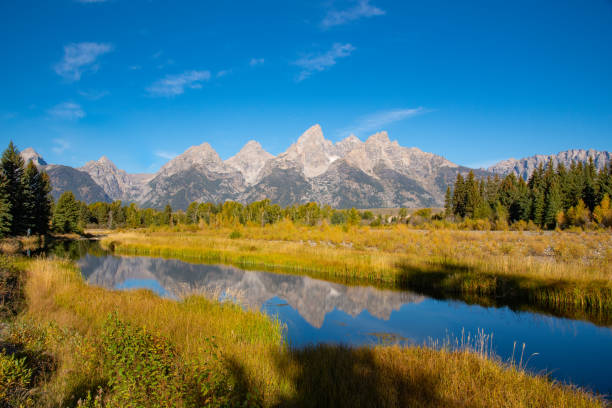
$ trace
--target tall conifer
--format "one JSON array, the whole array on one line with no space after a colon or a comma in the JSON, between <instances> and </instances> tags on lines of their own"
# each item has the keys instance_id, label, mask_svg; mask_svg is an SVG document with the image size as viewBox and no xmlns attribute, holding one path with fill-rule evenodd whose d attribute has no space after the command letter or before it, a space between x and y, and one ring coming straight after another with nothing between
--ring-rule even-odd
<instances>
[{"instance_id":1,"label":"tall conifer","mask_svg":"<svg viewBox=\"0 0 612 408\"><path fill-rule=\"evenodd\" d=\"M6 180L6 192L8 201L10 205L11 217L12 215L11 232L12 235L19 235L25 231L23 218L24 214L23 201L23 193L22 178L24 171L24 162L12 140L5 151L4 151L0 160L0 166Z\"/></svg>"}]
</instances>

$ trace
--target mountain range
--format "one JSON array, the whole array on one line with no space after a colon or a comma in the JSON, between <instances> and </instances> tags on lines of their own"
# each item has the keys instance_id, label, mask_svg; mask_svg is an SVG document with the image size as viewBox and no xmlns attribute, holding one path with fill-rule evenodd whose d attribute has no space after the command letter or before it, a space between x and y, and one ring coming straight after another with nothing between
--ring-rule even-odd
<instances>
[{"instance_id":1,"label":"mountain range","mask_svg":"<svg viewBox=\"0 0 612 408\"><path fill-rule=\"evenodd\" d=\"M67 190L73 191L77 199L87 202L119 200L136 203L143 207L160 208L168 204L177 209L184 209L193 201L222 202L228 200L247 202L268 199L283 206L313 201L339 208L439 207L443 205L446 187L453 184L458 172L465 175L472 169L453 163L441 156L426 152L414 147L404 147L389 139L387 132L375 133L363 141L352 135L336 143L324 138L321 126L314 125L303 133L286 151L276 156L266 152L258 142L250 141L235 155L224 161L208 143L192 147L168 162L156 174L130 174L118 168L105 155L95 161L90 161L80 168L49 164L31 147L21 153L26 162L30 160L49 174L53 188L52 195L56 198ZM610 153L591 150L572 150L550 156L540 155L518 160L512 159L506 160L486 169L473 169L477 177L513 172L526 179L536 167L552 158L554 163L562 162L568 165L572 160L585 161L591 156L600 168L610 161Z\"/></svg>"}]
</instances>

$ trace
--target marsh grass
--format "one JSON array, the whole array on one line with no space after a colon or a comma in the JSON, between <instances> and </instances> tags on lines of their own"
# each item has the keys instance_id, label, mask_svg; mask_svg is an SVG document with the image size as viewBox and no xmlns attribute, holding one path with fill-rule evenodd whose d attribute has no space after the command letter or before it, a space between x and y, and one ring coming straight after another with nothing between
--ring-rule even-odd
<instances>
[{"instance_id":1,"label":"marsh grass","mask_svg":"<svg viewBox=\"0 0 612 408\"><path fill-rule=\"evenodd\" d=\"M605 326L612 323L612 238L609 233L572 233L494 232L437 230L427 231L410 229L402 225L386 228L355 227L347 228L325 225L306 228L286 221L272 226L206 229L182 228L120 232L111 234L102 240L102 244L121 254L169 257L195 262L232 264L243 268L300 274L344 283L373 285L416 290L434 297L452 297L487 305L507 305L519 308L533 308L562 316L583 318ZM240 238L228 238L235 230L240 232Z\"/></svg>"},{"instance_id":2,"label":"marsh grass","mask_svg":"<svg viewBox=\"0 0 612 408\"><path fill-rule=\"evenodd\" d=\"M453 347L361 347L317 346L291 350L282 340L280 324L263 314L228 303L220 303L192 295L178 302L160 298L147 290L113 291L86 285L74 263L59 260L40 259L22 262L28 273L26 289L27 309L12 326L8 341L28 349L43 349L55 361L52 375L31 395L37 406L199 406L207 404L229 406L327 406L350 407L388 406L553 407L587 407L604 406L604 401L579 389L554 383L545 377L531 375L520 369L501 363L490 354L487 336L458 350ZM27 382L29 375L16 369L16 360L6 362L10 372ZM0 384L8 378L0 376Z\"/></svg>"}]
</instances>

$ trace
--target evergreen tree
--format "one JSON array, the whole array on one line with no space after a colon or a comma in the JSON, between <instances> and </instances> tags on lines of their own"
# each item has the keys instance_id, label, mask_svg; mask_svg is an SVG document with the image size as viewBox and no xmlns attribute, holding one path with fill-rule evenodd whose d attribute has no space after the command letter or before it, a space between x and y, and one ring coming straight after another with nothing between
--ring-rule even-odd
<instances>
[{"instance_id":1,"label":"evergreen tree","mask_svg":"<svg viewBox=\"0 0 612 408\"><path fill-rule=\"evenodd\" d=\"M453 210L453 205L452 200L451 189L448 185L446 191L445 195L444 210L444 214L445 218L448 218L451 214Z\"/></svg>"},{"instance_id":2,"label":"evergreen tree","mask_svg":"<svg viewBox=\"0 0 612 408\"><path fill-rule=\"evenodd\" d=\"M551 182L547 189L545 201L546 203L546 207L543 220L543 224L546 228L553 229L555 228L557 219L557 214L561 211L563 206L562 201L561 191L558 183L556 179Z\"/></svg>"},{"instance_id":3,"label":"evergreen tree","mask_svg":"<svg viewBox=\"0 0 612 408\"><path fill-rule=\"evenodd\" d=\"M48 231L52 213L53 201L51 194L52 189L50 179L46 172L42 171L40 173L40 182L35 192L35 198L36 202L35 211L35 220L36 220L34 232L38 234L46 234Z\"/></svg>"},{"instance_id":4,"label":"evergreen tree","mask_svg":"<svg viewBox=\"0 0 612 408\"><path fill-rule=\"evenodd\" d=\"M39 172L33 163L30 160L23 174L22 181L23 190L22 193L22 208L23 212L22 217L23 227L25 231L29 231L31 233L36 233L37 225L36 213L37 211L37 193L41 186L42 180Z\"/></svg>"},{"instance_id":5,"label":"evergreen tree","mask_svg":"<svg viewBox=\"0 0 612 408\"><path fill-rule=\"evenodd\" d=\"M9 145L2 155L0 162L0 166L6 180L6 188L5 188L10 208L12 218L11 229L11 235L18 235L26 231L23 218L24 213L23 202L23 193L22 178L24 171L24 162L12 140Z\"/></svg>"},{"instance_id":6,"label":"evergreen tree","mask_svg":"<svg viewBox=\"0 0 612 408\"><path fill-rule=\"evenodd\" d=\"M463 176L458 172L455 184L454 189L452 201L453 207L453 214L460 217L465 217L465 204L466 199L465 190L465 184Z\"/></svg>"},{"instance_id":7,"label":"evergreen tree","mask_svg":"<svg viewBox=\"0 0 612 408\"><path fill-rule=\"evenodd\" d=\"M165 225L172 225L172 209L170 205L171 204L167 204L164 209L162 219L162 224Z\"/></svg>"},{"instance_id":8,"label":"evergreen tree","mask_svg":"<svg viewBox=\"0 0 612 408\"><path fill-rule=\"evenodd\" d=\"M63 233L80 232L79 228L80 208L79 202L75 199L74 194L70 191L65 191L60 197L55 207L53 215L53 226L56 231Z\"/></svg>"},{"instance_id":9,"label":"evergreen tree","mask_svg":"<svg viewBox=\"0 0 612 408\"><path fill-rule=\"evenodd\" d=\"M532 210L531 219L536 225L541 226L543 225L544 218L546 206L545 199L545 194L542 189L538 189L532 192Z\"/></svg>"},{"instance_id":10,"label":"evergreen tree","mask_svg":"<svg viewBox=\"0 0 612 408\"><path fill-rule=\"evenodd\" d=\"M466 180L465 184L466 194L465 215L469 217L473 217L475 209L480 205L481 199L481 193L479 183L475 179L473 171L470 171Z\"/></svg>"},{"instance_id":11,"label":"evergreen tree","mask_svg":"<svg viewBox=\"0 0 612 408\"><path fill-rule=\"evenodd\" d=\"M0 237L8 235L11 231L12 217L10 203L8 196L7 189L7 182L6 178L0 170Z\"/></svg>"}]
</instances>

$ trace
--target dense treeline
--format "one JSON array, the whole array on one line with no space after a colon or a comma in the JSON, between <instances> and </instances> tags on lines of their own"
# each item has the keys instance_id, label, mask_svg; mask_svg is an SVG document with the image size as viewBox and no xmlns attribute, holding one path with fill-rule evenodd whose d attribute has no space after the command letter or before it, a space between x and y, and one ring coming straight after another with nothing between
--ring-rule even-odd
<instances>
[{"instance_id":1,"label":"dense treeline","mask_svg":"<svg viewBox=\"0 0 612 408\"><path fill-rule=\"evenodd\" d=\"M54 219L60 216L68 220L65 224L73 227L72 231L80 231L89 226L108 228L126 227L131 228L158 226L186 225L193 224L203 226L249 224L262 226L275 223L286 219L307 225L316 225L324 221L336 225L355 225L365 221L375 225L379 225L389 220L381 215L376 216L370 211L359 211L355 209L339 210L313 203L289 206L284 208L267 200L258 201L246 205L231 201L219 204L207 202L203 203L194 202L190 204L186 211L174 211L168 204L162 211L150 208L140 208L135 204L123 205L121 201L110 203L98 202L88 205L76 200L71 192L65 192L60 198L56 207ZM399 215L405 217L408 211L401 209Z\"/></svg>"},{"instance_id":2,"label":"dense treeline","mask_svg":"<svg viewBox=\"0 0 612 408\"><path fill-rule=\"evenodd\" d=\"M610 206L610 197L612 193L612 168L607 165L598 172L591 159L588 164L572 163L568 168L561 163L555 168L551 160L546 166L539 165L527 182L521 178L511 174L502 179L498 177L477 180L471 171L466 178L458 173L454 188L447 188L445 204L445 216L460 219L482 219L494 222L498 229L502 229L510 223L529 223L541 228L548 229L597 225L604 227L612 227L612 210Z\"/></svg>"},{"instance_id":3,"label":"dense treeline","mask_svg":"<svg viewBox=\"0 0 612 408\"><path fill-rule=\"evenodd\" d=\"M12 235L43 234L48 233L53 201L50 195L51 189L49 178L45 172L39 171L31 161L26 166L15 145L11 142L3 153L0 162L0 236Z\"/></svg>"}]
</instances>

